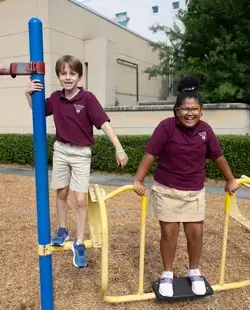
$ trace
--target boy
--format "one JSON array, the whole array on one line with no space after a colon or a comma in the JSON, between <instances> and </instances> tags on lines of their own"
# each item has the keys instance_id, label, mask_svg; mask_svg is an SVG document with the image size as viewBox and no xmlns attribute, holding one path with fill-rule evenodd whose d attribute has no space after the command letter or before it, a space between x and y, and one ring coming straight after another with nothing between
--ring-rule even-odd
<instances>
[{"instance_id":1,"label":"boy","mask_svg":"<svg viewBox=\"0 0 250 310\"><path fill-rule=\"evenodd\" d=\"M70 188L74 193L77 207L76 212L77 239L72 243L73 259L73 263L76 267L83 268L87 267L86 250L83 243L87 214L88 191L91 160L91 147L94 143L93 134L93 125L98 129L102 129L115 147L117 164L123 167L126 165L128 158L110 124L110 120L100 104L93 94L78 87L78 84L82 77L83 73L83 67L81 61L75 57L70 55L65 55L58 59L56 63L55 70L58 78L63 89L54 92L46 101L45 109L47 117L53 114L56 131L56 140L54 144L52 182L52 188L57 190L56 204L59 223L59 228L52 242L53 246L64 246L65 242L69 239L69 233L66 225L67 215L67 199ZM42 91L43 87L39 80L34 80L29 83L25 93L31 108L31 96L34 91Z\"/></svg>"}]
</instances>

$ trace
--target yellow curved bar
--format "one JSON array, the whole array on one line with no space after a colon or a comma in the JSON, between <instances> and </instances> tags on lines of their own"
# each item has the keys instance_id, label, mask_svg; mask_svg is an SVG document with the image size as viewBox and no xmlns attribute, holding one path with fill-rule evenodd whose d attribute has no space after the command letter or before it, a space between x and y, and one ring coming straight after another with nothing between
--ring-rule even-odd
<instances>
[{"instance_id":1,"label":"yellow curved bar","mask_svg":"<svg viewBox=\"0 0 250 310\"><path fill-rule=\"evenodd\" d=\"M104 197L104 201L108 200L108 199L112 198L117 195L125 191L130 190L134 190L134 186L132 185L127 185L123 186L111 192Z\"/></svg>"},{"instance_id":2,"label":"yellow curved bar","mask_svg":"<svg viewBox=\"0 0 250 310\"><path fill-rule=\"evenodd\" d=\"M219 285L223 285L224 281L225 269L226 260L227 244L228 231L230 214L230 210L232 199L231 195L227 192L225 195L225 212L224 223L223 236L223 240L221 252L221 257L220 272Z\"/></svg>"},{"instance_id":3,"label":"yellow curved bar","mask_svg":"<svg viewBox=\"0 0 250 310\"><path fill-rule=\"evenodd\" d=\"M238 207L235 195L232 200L232 202L230 210L230 216L243 227L249 231L250 233L250 219L247 218L243 215ZM242 178L240 179L248 179L250 182L250 178L244 175L240 177ZM250 184L246 183L242 183L245 187L250 188Z\"/></svg>"},{"instance_id":4,"label":"yellow curved bar","mask_svg":"<svg viewBox=\"0 0 250 310\"><path fill-rule=\"evenodd\" d=\"M108 219L106 207L104 200L103 200L99 186L95 184L94 187L98 203L99 203L100 210L101 216L102 239L102 243L101 262L101 299L103 299L106 292L108 288L108 272L109 268L108 249L109 244L108 225Z\"/></svg>"},{"instance_id":5,"label":"yellow curved bar","mask_svg":"<svg viewBox=\"0 0 250 310\"><path fill-rule=\"evenodd\" d=\"M242 176L242 179L237 179L237 184L242 185L240 184L247 183L245 184L250 184L250 178L245 177L247 176Z\"/></svg>"},{"instance_id":6,"label":"yellow curved bar","mask_svg":"<svg viewBox=\"0 0 250 310\"><path fill-rule=\"evenodd\" d=\"M100 207L102 226L102 261L101 265L102 269L101 276L101 300L112 303L123 302L152 299L155 297L154 293L143 294L144 282L144 269L145 247L146 219L147 207L147 197L142 195L141 200L141 226L140 249L139 274L138 289L138 294L133 295L121 296L110 296L106 295L108 288L108 284L109 278L108 273L109 269L109 265L108 250L109 246L108 227L108 219L105 201L125 191L130 190L134 190L134 185L128 185L121 187L114 191L108 194L104 197L101 196L101 192L98 185L94 185L96 196Z\"/></svg>"},{"instance_id":7,"label":"yellow curved bar","mask_svg":"<svg viewBox=\"0 0 250 310\"><path fill-rule=\"evenodd\" d=\"M139 301L155 299L156 297L154 293L146 293L142 294L129 295L119 296L109 296L105 295L103 299L103 301L110 303L119 303L128 302Z\"/></svg>"},{"instance_id":8,"label":"yellow curved bar","mask_svg":"<svg viewBox=\"0 0 250 310\"><path fill-rule=\"evenodd\" d=\"M224 284L225 271L226 259L227 246L228 232L229 223L232 200L233 196L226 192L225 197L225 216L224 220L223 239L221 254L220 273L219 281L219 285L213 286L218 289L222 290L222 288L227 287L229 287L227 289L233 288L228 284ZM250 184L250 179L248 178L241 178L243 179L238 179L236 180L238 185L240 185L244 183ZM249 285L250 281L244 281L241 283L245 283L245 286ZM242 282L238 282L233 285L233 287L237 288L236 284Z\"/></svg>"},{"instance_id":9,"label":"yellow curved bar","mask_svg":"<svg viewBox=\"0 0 250 310\"><path fill-rule=\"evenodd\" d=\"M95 185L95 190L101 213L102 229L102 257L101 288L101 299L106 302L113 303L117 303L137 301L155 299L155 293L143 293L144 281L144 269L145 247L146 218L147 204L147 200L146 196L142 196L141 217L141 230L140 251L139 274L138 294L121 296L110 296L106 295L108 288L108 272L109 268L108 255L108 248L109 244L108 233L108 219L105 201L127 190L134 190L134 185L127 185L119 188L103 197L99 188L98 185ZM220 291L241 288L248 286L250 286L250 280L224 284L225 266L226 261L227 241L229 222L231 205L233 196L227 192L225 195L225 213L223 237L223 241L221 255L220 273L219 284L212 285L213 291ZM250 178L237 179L237 184L250 184Z\"/></svg>"},{"instance_id":10,"label":"yellow curved bar","mask_svg":"<svg viewBox=\"0 0 250 310\"><path fill-rule=\"evenodd\" d=\"M138 294L143 294L144 286L144 273L145 253L145 244L146 228L146 224L147 204L147 198L146 196L142 196L141 199L141 227L140 246L139 266L139 279L138 290Z\"/></svg>"},{"instance_id":11,"label":"yellow curved bar","mask_svg":"<svg viewBox=\"0 0 250 310\"><path fill-rule=\"evenodd\" d=\"M247 286L250 286L250 280L246 280L244 281L228 283L221 285L213 285L212 288L215 292L223 291L232 289L243 288Z\"/></svg>"}]
</instances>

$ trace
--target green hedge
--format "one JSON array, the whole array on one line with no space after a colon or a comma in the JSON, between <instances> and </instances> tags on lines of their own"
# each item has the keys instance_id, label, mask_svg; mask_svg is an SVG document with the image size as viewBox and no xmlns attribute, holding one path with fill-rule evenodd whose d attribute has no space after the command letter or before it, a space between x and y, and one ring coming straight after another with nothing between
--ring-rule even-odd
<instances>
[{"instance_id":1,"label":"green hedge","mask_svg":"<svg viewBox=\"0 0 250 310\"><path fill-rule=\"evenodd\" d=\"M119 138L129 157L129 161L124 170L116 166L114 149L108 139L104 136L96 136L95 139L96 143L93 147L92 154L92 169L97 170L120 173L135 173L139 163L144 153L144 147L149 137L145 135L143 136L120 136ZM0 164L6 164L13 163L34 165L33 150L33 140L32 135L22 134L2 134L0 137ZM223 149L225 155L235 176L238 177L243 174L250 175L250 137L241 135L220 135L218 137ZM209 161L207 163L207 178L216 179L221 179L221 175L217 170L213 162ZM54 135L48 135L48 162L50 167L52 163L52 155L54 139L55 139ZM155 167L155 166L151 169L150 173L152 173Z\"/></svg>"}]
</instances>

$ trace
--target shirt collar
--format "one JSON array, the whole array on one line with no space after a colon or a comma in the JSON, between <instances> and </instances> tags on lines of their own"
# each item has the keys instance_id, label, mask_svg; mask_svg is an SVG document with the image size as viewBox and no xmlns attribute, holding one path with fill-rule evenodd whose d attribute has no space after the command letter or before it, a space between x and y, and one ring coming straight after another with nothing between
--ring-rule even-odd
<instances>
[{"instance_id":1,"label":"shirt collar","mask_svg":"<svg viewBox=\"0 0 250 310\"><path fill-rule=\"evenodd\" d=\"M78 87L79 91L74 97L70 99L70 100L65 97L65 89L62 89L60 93L60 98L69 103L79 100L83 95L84 94L84 90L83 87Z\"/></svg>"}]
</instances>

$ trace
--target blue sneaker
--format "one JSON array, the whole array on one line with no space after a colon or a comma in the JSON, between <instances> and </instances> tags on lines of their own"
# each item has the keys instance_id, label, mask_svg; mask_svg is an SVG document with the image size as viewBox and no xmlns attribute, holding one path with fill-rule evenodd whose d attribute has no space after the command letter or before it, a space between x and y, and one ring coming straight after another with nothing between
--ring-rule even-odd
<instances>
[{"instance_id":1,"label":"blue sneaker","mask_svg":"<svg viewBox=\"0 0 250 310\"><path fill-rule=\"evenodd\" d=\"M78 267L79 268L86 268L87 266L86 249L84 244L81 244L77 245L75 240L72 244L73 258L73 262L74 266Z\"/></svg>"},{"instance_id":2,"label":"blue sneaker","mask_svg":"<svg viewBox=\"0 0 250 310\"><path fill-rule=\"evenodd\" d=\"M52 241L52 245L55 246L64 246L66 241L69 240L69 236L68 229L67 229L63 227L59 228L56 234L56 235Z\"/></svg>"}]
</instances>

